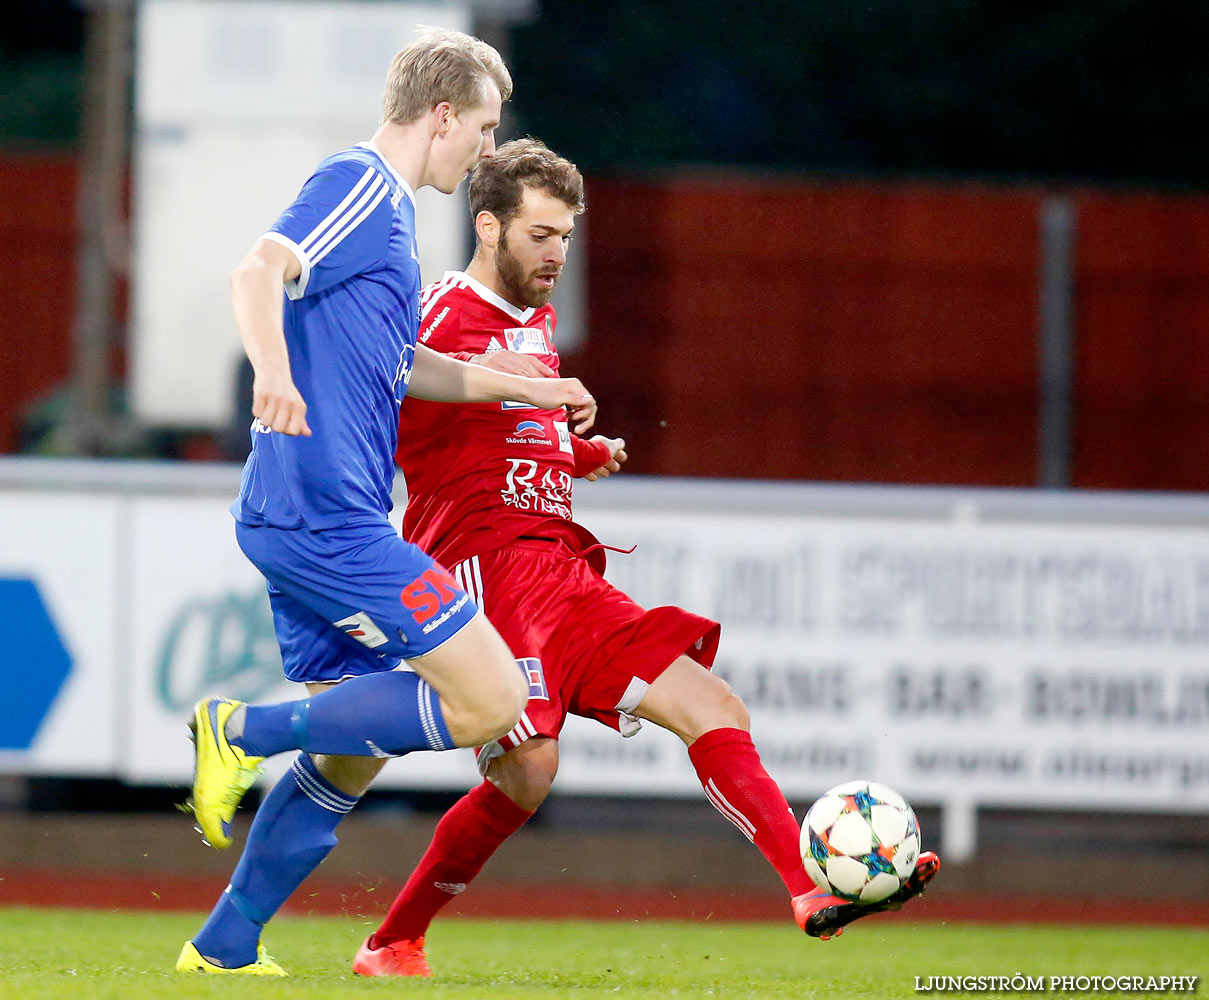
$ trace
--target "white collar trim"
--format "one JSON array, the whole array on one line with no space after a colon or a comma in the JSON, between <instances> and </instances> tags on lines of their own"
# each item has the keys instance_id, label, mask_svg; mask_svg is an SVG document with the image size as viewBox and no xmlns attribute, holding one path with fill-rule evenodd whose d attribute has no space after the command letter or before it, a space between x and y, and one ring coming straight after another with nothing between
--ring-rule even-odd
<instances>
[{"instance_id":1,"label":"white collar trim","mask_svg":"<svg viewBox=\"0 0 1209 1000\"><path fill-rule=\"evenodd\" d=\"M444 274L445 279L456 278L465 282L467 286L487 302L505 313L515 320L523 324L528 322L536 312L536 308L532 307L520 310L476 279L461 271L449 271Z\"/></svg>"},{"instance_id":2,"label":"white collar trim","mask_svg":"<svg viewBox=\"0 0 1209 1000\"><path fill-rule=\"evenodd\" d=\"M416 197L415 193L409 184L399 173L376 145L371 141L366 141L356 144L361 148L369 150L377 156L403 190L411 202L414 208L416 204Z\"/></svg>"}]
</instances>

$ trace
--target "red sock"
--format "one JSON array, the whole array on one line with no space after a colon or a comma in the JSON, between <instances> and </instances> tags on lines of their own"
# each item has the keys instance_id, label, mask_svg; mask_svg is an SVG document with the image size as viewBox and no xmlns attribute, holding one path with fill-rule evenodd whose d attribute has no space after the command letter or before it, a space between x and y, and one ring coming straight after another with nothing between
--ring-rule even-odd
<instances>
[{"instance_id":1,"label":"red sock","mask_svg":"<svg viewBox=\"0 0 1209 1000\"><path fill-rule=\"evenodd\" d=\"M723 728L710 731L698 738L687 750L710 802L751 840L778 873L792 898L816 887L803 867L799 851L800 826L794 818L784 795L764 768L748 732L739 729Z\"/></svg>"},{"instance_id":2,"label":"red sock","mask_svg":"<svg viewBox=\"0 0 1209 1000\"><path fill-rule=\"evenodd\" d=\"M431 843L373 937L372 948L401 940L416 940L424 935L429 925L440 909L465 888L500 845L529 819L532 813L521 808L489 782L485 781L454 803L438 823Z\"/></svg>"}]
</instances>

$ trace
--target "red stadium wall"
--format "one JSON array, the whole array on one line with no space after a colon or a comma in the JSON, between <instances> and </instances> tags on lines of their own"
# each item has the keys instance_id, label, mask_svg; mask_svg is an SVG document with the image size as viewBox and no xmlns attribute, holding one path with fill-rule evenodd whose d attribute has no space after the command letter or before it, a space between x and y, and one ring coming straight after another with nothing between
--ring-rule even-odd
<instances>
[{"instance_id":1,"label":"red stadium wall","mask_svg":"<svg viewBox=\"0 0 1209 1000\"><path fill-rule=\"evenodd\" d=\"M632 472L813 480L1029 486L1036 479L1038 216L1043 194L1037 190L955 183L884 184L685 176L664 180L590 179L588 231L590 340L565 366L585 378L603 402L601 429L628 438ZM1209 490L1209 351L1202 346L1209 322L1209 197L1079 191L1070 195L1076 208L1074 417L1072 427L1072 480L1077 487ZM73 155L1 155L0 261L8 294L0 298L0 453L15 450L24 413L69 377L76 274L76 167Z\"/></svg>"},{"instance_id":2,"label":"red stadium wall","mask_svg":"<svg viewBox=\"0 0 1209 1000\"><path fill-rule=\"evenodd\" d=\"M29 408L69 377L71 365L71 336L76 304L76 235L75 214L77 171L75 157L63 154L29 155L6 154L0 158L0 188L3 211L0 215L0 271L4 276L4 294L0 296L0 372L0 453L16 450L22 418Z\"/></svg>"},{"instance_id":3,"label":"red stadium wall","mask_svg":"<svg viewBox=\"0 0 1209 1000\"><path fill-rule=\"evenodd\" d=\"M1040 191L967 185L768 182L722 178L642 182L595 179L589 183L590 342L566 367L583 376L606 405L601 426L628 439L633 471L706 476L1029 486L1037 481L1037 334ZM1209 199L1079 193L1073 196L1079 218L1076 259L1076 344L1072 479L1080 487L1209 489L1209 398L1204 391L1209 363L1196 348L1205 328Z\"/></svg>"},{"instance_id":4,"label":"red stadium wall","mask_svg":"<svg viewBox=\"0 0 1209 1000\"><path fill-rule=\"evenodd\" d=\"M1075 312L1078 332L1073 447L1076 485L1088 487L1209 490L1209 197L1082 193L1079 198Z\"/></svg>"}]
</instances>

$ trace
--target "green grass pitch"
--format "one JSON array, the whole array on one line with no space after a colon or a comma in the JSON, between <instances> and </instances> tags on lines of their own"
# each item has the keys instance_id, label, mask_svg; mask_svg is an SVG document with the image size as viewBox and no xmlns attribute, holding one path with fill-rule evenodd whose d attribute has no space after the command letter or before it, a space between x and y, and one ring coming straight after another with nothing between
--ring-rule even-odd
<instances>
[{"instance_id":1,"label":"green grass pitch","mask_svg":"<svg viewBox=\"0 0 1209 1000\"><path fill-rule=\"evenodd\" d=\"M13 908L0 909L0 998L140 1000L144 998L251 997L330 1000L348 997L392 996L518 1000L546 997L717 998L918 997L914 977L965 975L1046 976L1045 996L1068 995L1047 985L1050 975L1203 975L1209 972L1209 930L1034 926L951 925L871 918L828 944L807 939L791 925L653 922L508 921L446 920L435 925L427 950L436 974L430 981L365 980L350 973L349 960L372 924L363 918L281 917L264 935L269 950L292 974L286 980L176 974L171 969L182 943L197 927L203 915Z\"/></svg>"}]
</instances>

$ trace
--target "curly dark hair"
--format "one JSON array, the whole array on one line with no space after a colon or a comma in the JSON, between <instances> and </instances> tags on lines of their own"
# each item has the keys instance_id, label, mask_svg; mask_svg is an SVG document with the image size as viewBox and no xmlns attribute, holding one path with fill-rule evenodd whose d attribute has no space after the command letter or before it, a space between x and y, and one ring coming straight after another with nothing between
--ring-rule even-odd
<instances>
[{"instance_id":1,"label":"curly dark hair","mask_svg":"<svg viewBox=\"0 0 1209 1000\"><path fill-rule=\"evenodd\" d=\"M476 217L482 211L492 212L504 229L520 210L525 186L538 189L562 201L580 215L585 208L583 176L573 163L549 150L545 144L535 138L527 137L510 141L499 146L492 157L480 160L469 177L468 194L472 216Z\"/></svg>"}]
</instances>

